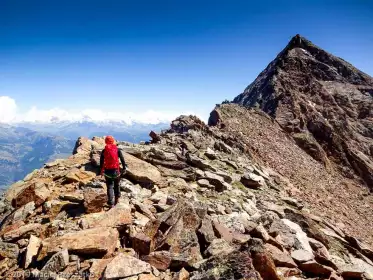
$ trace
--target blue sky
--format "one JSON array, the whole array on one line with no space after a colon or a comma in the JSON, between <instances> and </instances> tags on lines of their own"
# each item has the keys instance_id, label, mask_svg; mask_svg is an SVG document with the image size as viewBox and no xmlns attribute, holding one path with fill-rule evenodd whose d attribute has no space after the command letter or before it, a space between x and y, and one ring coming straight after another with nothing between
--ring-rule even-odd
<instances>
[{"instance_id":1,"label":"blue sky","mask_svg":"<svg viewBox=\"0 0 373 280\"><path fill-rule=\"evenodd\" d=\"M268 64L295 34L299 33L326 50L345 59L367 73L373 76L373 1L318 1L260 1L178 0L166 1L86 0L44 1L0 0L0 96L9 96L14 107L8 114L28 112L33 106L35 110L50 110L55 107L70 112L77 112L88 109L94 109L106 112L133 112L137 115L150 110L162 112L193 112L206 118L215 104L238 95ZM10 107L8 103L4 103L3 110Z\"/></svg>"}]
</instances>

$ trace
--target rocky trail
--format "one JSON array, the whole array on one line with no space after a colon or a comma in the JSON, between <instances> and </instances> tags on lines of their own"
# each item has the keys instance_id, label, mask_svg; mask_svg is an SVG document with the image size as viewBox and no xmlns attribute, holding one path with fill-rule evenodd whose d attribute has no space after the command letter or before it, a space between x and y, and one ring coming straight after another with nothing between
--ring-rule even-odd
<instances>
[{"instance_id":1,"label":"rocky trail","mask_svg":"<svg viewBox=\"0 0 373 280\"><path fill-rule=\"evenodd\" d=\"M292 170L280 170L275 164L275 154L264 154L260 147L254 147L242 132L235 131L234 123L239 124L232 115L226 119L224 114L233 114L241 106L225 105L213 113L219 115L220 126L207 126L197 118L183 116L172 122L170 130L154 136L150 145L138 145L119 142L129 168L121 183L121 201L112 209L106 209L106 187L102 177L98 175L98 160L105 141L100 138L79 138L72 156L65 160L57 160L32 173L8 189L0 205L0 279L121 279L132 280L265 279L373 279L373 250L366 244L373 241L367 237L371 225L361 229L361 234L353 236L354 229L340 226L338 215L335 223L311 205L312 200L303 199L296 190L300 191L302 180L291 176ZM311 168L317 168L323 173L322 165L295 145L287 149L290 154L298 152L299 160L309 160L314 165L305 167L304 177ZM251 113L264 127L268 116ZM266 129L261 135L251 137L266 137ZM285 145L294 145L289 138Z\"/></svg>"}]
</instances>

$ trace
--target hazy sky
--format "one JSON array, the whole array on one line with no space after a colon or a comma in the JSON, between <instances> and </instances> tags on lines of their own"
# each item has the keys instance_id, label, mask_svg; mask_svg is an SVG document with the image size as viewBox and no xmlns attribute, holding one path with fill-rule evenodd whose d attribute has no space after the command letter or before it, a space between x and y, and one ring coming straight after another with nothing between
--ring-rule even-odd
<instances>
[{"instance_id":1,"label":"hazy sky","mask_svg":"<svg viewBox=\"0 0 373 280\"><path fill-rule=\"evenodd\" d=\"M0 96L8 96L0 99L0 120L22 114L31 118L43 118L52 115L87 112L108 112L117 116L128 113L139 114L147 111L150 117L165 116L187 112L191 112L206 118L216 103L235 97L259 74L295 34L299 33L326 50L350 62L368 74L373 75L373 1L327 1L266 1L172 0L168 1L84 0L45 1L31 0L0 0Z\"/></svg>"}]
</instances>

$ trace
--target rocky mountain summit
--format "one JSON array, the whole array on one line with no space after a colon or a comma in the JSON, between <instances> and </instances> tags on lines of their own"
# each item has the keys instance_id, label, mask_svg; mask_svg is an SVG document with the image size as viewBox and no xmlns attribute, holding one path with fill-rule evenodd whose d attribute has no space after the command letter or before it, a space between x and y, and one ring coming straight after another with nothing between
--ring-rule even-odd
<instances>
[{"instance_id":1,"label":"rocky mountain summit","mask_svg":"<svg viewBox=\"0 0 373 280\"><path fill-rule=\"evenodd\" d=\"M297 34L286 47L248 87L233 102L244 106L260 108L274 118L284 130L291 134L299 146L309 153L312 157L326 165L335 164L340 168L344 175L350 178L358 177L373 190L373 78L357 69L342 59L338 58L316 46L306 39Z\"/></svg>"},{"instance_id":2,"label":"rocky mountain summit","mask_svg":"<svg viewBox=\"0 0 373 280\"><path fill-rule=\"evenodd\" d=\"M218 108L211 114L217 125L209 127L195 117L182 116L173 122L170 129L155 137L156 143L141 145L119 142L129 168L121 182L122 200L112 209L106 208L106 187L98 169L99 156L104 144L103 138L79 138L72 156L65 160L57 160L32 173L8 189L0 208L0 274L3 279L124 279L128 280L163 279L175 280L224 279L373 279L373 250L368 247L373 244L372 225L366 222L365 228L359 224L359 232L353 224L368 218L364 213L357 212L357 219L347 224L338 215L335 219L326 212L314 211L309 201L299 198L303 182L310 182L315 179L306 177L312 168L315 178L325 176L325 167L298 147L276 122L262 112L228 104ZM282 163L269 146L267 155L263 151L268 142L287 152L291 160L307 163L297 179L292 176L294 165L279 169L273 162ZM367 204L371 211L373 202L364 196L360 204ZM262 130L254 131L254 124L262 126ZM238 118L240 114L251 119ZM268 139L263 144L258 139ZM331 175L326 181L336 179Z\"/></svg>"}]
</instances>

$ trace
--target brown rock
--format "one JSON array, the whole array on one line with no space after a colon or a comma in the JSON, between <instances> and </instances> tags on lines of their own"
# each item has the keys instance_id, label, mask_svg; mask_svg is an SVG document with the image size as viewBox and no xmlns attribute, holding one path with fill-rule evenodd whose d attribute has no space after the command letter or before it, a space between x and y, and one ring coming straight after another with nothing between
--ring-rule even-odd
<instances>
[{"instance_id":1,"label":"brown rock","mask_svg":"<svg viewBox=\"0 0 373 280\"><path fill-rule=\"evenodd\" d=\"M171 280L189 280L189 272L183 268L173 277L173 279Z\"/></svg>"},{"instance_id":2,"label":"brown rock","mask_svg":"<svg viewBox=\"0 0 373 280\"><path fill-rule=\"evenodd\" d=\"M310 262L301 263L299 266L299 267L303 272L308 273L319 276L329 277L334 270L331 268L320 264L315 261L308 261Z\"/></svg>"},{"instance_id":3,"label":"brown rock","mask_svg":"<svg viewBox=\"0 0 373 280\"><path fill-rule=\"evenodd\" d=\"M125 203L119 203L113 208L106 212L94 213L87 215L81 220L81 224L84 229L93 228L104 227L112 227L121 228L124 226L132 223L132 218L130 206Z\"/></svg>"},{"instance_id":4,"label":"brown rock","mask_svg":"<svg viewBox=\"0 0 373 280\"><path fill-rule=\"evenodd\" d=\"M88 183L93 180L96 176L96 174L90 171L85 171L77 169L73 169L68 173L66 174L65 179L65 183L79 183L80 185L84 185Z\"/></svg>"},{"instance_id":5,"label":"brown rock","mask_svg":"<svg viewBox=\"0 0 373 280\"><path fill-rule=\"evenodd\" d=\"M151 274L140 274L138 280L159 280L162 279Z\"/></svg>"},{"instance_id":6,"label":"brown rock","mask_svg":"<svg viewBox=\"0 0 373 280\"><path fill-rule=\"evenodd\" d=\"M152 240L148 236L141 232L140 232L131 238L132 246L132 247L140 256L142 255L146 255L150 254L151 250L151 242Z\"/></svg>"},{"instance_id":7,"label":"brown rock","mask_svg":"<svg viewBox=\"0 0 373 280\"><path fill-rule=\"evenodd\" d=\"M152 211L150 211L149 207L146 205L137 201L133 203L135 204L134 205L137 211L138 211L144 215L148 218L152 220L155 220L155 216L153 215Z\"/></svg>"},{"instance_id":8,"label":"brown rock","mask_svg":"<svg viewBox=\"0 0 373 280\"><path fill-rule=\"evenodd\" d=\"M280 251L284 251L284 248L279 240L270 236L270 237L267 241L267 243L278 248Z\"/></svg>"},{"instance_id":9,"label":"brown rock","mask_svg":"<svg viewBox=\"0 0 373 280\"><path fill-rule=\"evenodd\" d=\"M94 213L102 211L103 208L107 201L107 194L101 189L88 188L84 190L84 206L86 210L87 213Z\"/></svg>"},{"instance_id":10,"label":"brown rock","mask_svg":"<svg viewBox=\"0 0 373 280\"><path fill-rule=\"evenodd\" d=\"M113 253L116 247L119 236L118 230L111 228L95 228L93 229L89 229L76 232L72 232L61 236L48 238L42 241L42 247L38 256L38 260L42 260L45 256L54 254L54 253L58 252L61 248L66 249L71 253L79 255L84 255L88 254L92 256L100 256L109 255Z\"/></svg>"},{"instance_id":11,"label":"brown rock","mask_svg":"<svg viewBox=\"0 0 373 280\"><path fill-rule=\"evenodd\" d=\"M62 200L68 201L76 203L80 203L84 202L84 196L80 193L72 192L74 193L68 193L62 194L58 197Z\"/></svg>"},{"instance_id":12,"label":"brown rock","mask_svg":"<svg viewBox=\"0 0 373 280\"><path fill-rule=\"evenodd\" d=\"M231 231L226 227L216 221L213 221L213 226L216 232L218 238L221 238L227 241L227 242L231 242L233 241L233 237Z\"/></svg>"},{"instance_id":13,"label":"brown rock","mask_svg":"<svg viewBox=\"0 0 373 280\"><path fill-rule=\"evenodd\" d=\"M167 251L155 251L146 256L142 256L141 259L161 271L166 271L169 267L171 263L171 257L169 252Z\"/></svg>"},{"instance_id":14,"label":"brown rock","mask_svg":"<svg viewBox=\"0 0 373 280\"><path fill-rule=\"evenodd\" d=\"M276 266L279 266L292 268L296 268L297 266L288 253L281 250L274 246L269 244L265 244L265 248L270 254Z\"/></svg>"},{"instance_id":15,"label":"brown rock","mask_svg":"<svg viewBox=\"0 0 373 280\"><path fill-rule=\"evenodd\" d=\"M13 224L7 224L9 225L4 224L0 232L1 237L2 236L6 233L16 229L24 225L25 225L24 221L18 220L20 221L17 221Z\"/></svg>"},{"instance_id":16,"label":"brown rock","mask_svg":"<svg viewBox=\"0 0 373 280\"><path fill-rule=\"evenodd\" d=\"M124 254L120 254L114 258L107 266L104 273L104 279L110 280L126 278L132 276L134 276L145 273L151 273L151 266L147 263L133 257Z\"/></svg>"},{"instance_id":17,"label":"brown rock","mask_svg":"<svg viewBox=\"0 0 373 280\"><path fill-rule=\"evenodd\" d=\"M40 206L49 196L50 192L48 188L44 183L40 182L37 182L30 185L26 188L21 191L13 200L12 202L12 206L17 208L26 204L33 201L34 202L36 207Z\"/></svg>"},{"instance_id":18,"label":"brown rock","mask_svg":"<svg viewBox=\"0 0 373 280\"><path fill-rule=\"evenodd\" d=\"M301 275L301 271L299 269L295 268L281 267L277 267L277 274L280 276L285 277L297 276ZM288 278L284 278L286 279Z\"/></svg>"},{"instance_id":19,"label":"brown rock","mask_svg":"<svg viewBox=\"0 0 373 280\"><path fill-rule=\"evenodd\" d=\"M37 235L38 236L42 230L42 225L37 223L31 223L22 226L18 228L11 230L7 232L3 235L3 240L7 242L11 241L15 241L22 238L29 238L31 234Z\"/></svg>"},{"instance_id":20,"label":"brown rock","mask_svg":"<svg viewBox=\"0 0 373 280\"><path fill-rule=\"evenodd\" d=\"M103 273L106 267L112 260L112 258L107 258L109 259L94 259L92 262L92 264L89 271L90 273L90 275L89 280L98 280L102 279Z\"/></svg>"},{"instance_id":21,"label":"brown rock","mask_svg":"<svg viewBox=\"0 0 373 280\"><path fill-rule=\"evenodd\" d=\"M320 242L312 238L309 238L309 243L313 251L317 254L327 259L331 258L330 257L329 253L326 247Z\"/></svg>"},{"instance_id":22,"label":"brown rock","mask_svg":"<svg viewBox=\"0 0 373 280\"><path fill-rule=\"evenodd\" d=\"M38 251L41 245L41 240L37 237L33 235L31 235L29 241L28 246L27 244L26 252L24 260L24 268L28 268L32 262L33 262L36 257L38 253Z\"/></svg>"},{"instance_id":23,"label":"brown rock","mask_svg":"<svg viewBox=\"0 0 373 280\"><path fill-rule=\"evenodd\" d=\"M128 166L127 173L126 173L128 177L136 182L146 184L158 184L156 185L162 184L163 180L161 175L158 169L154 166L129 154L125 153L124 158L125 156L126 163Z\"/></svg>"},{"instance_id":24,"label":"brown rock","mask_svg":"<svg viewBox=\"0 0 373 280\"><path fill-rule=\"evenodd\" d=\"M201 226L198 230L198 232L202 239L204 246L203 250L207 248L208 244L209 244L216 238L215 235L211 220L206 218L205 217L202 221Z\"/></svg>"},{"instance_id":25,"label":"brown rock","mask_svg":"<svg viewBox=\"0 0 373 280\"><path fill-rule=\"evenodd\" d=\"M254 237L260 238L261 239L266 242L268 241L270 237L268 233L265 228L264 228L262 224L259 224L250 234Z\"/></svg>"},{"instance_id":26,"label":"brown rock","mask_svg":"<svg viewBox=\"0 0 373 280\"><path fill-rule=\"evenodd\" d=\"M255 268L260 274L263 279L270 280L281 280L281 277L277 274L277 270L276 269L275 264L270 254L266 252L263 248L259 248L261 249L250 250L253 264Z\"/></svg>"}]
</instances>

